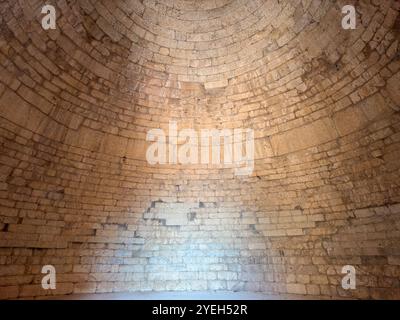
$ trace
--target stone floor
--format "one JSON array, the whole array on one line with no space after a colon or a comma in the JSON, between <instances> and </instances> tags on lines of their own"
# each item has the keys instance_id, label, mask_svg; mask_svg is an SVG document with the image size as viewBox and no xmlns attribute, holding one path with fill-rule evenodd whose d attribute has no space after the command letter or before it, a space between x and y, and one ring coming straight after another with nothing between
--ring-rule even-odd
<instances>
[{"instance_id":1,"label":"stone floor","mask_svg":"<svg viewBox=\"0 0 400 320\"><path fill-rule=\"evenodd\" d=\"M260 293L244 292L132 292L128 293L114 293L92 294L78 294L63 296L47 297L44 299L69 300L306 300L329 299L329 297L308 296L296 295L273 295Z\"/></svg>"}]
</instances>

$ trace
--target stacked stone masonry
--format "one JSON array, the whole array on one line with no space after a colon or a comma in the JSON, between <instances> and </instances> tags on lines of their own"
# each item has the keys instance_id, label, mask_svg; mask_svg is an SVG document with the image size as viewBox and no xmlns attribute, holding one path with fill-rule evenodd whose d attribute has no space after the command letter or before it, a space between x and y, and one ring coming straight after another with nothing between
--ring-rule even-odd
<instances>
[{"instance_id":1,"label":"stacked stone masonry","mask_svg":"<svg viewBox=\"0 0 400 320\"><path fill-rule=\"evenodd\" d=\"M2 0L0 8L0 299L8 299L70 294L139 291L244 291L321 296L384 299L400 299L400 2L393 0L328 1L322 0L285 1L265 0L49 0ZM153 128L167 129L169 121L177 121L179 128L253 128L255 135L255 166L251 176L236 176L232 168L212 165L150 165L146 160L146 133ZM357 10L357 29L345 31L341 26L342 6L353 3ZM41 8L49 2L57 9L57 29L43 30ZM57 290L44 290L41 285L43 265L54 265L57 271ZM353 265L357 271L357 290L344 290L341 285L344 265Z\"/></svg>"}]
</instances>

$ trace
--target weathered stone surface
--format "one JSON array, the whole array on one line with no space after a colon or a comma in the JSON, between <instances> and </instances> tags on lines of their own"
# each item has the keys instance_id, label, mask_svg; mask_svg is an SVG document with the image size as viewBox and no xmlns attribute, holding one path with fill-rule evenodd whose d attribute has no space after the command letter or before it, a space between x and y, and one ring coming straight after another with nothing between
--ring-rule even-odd
<instances>
[{"instance_id":1,"label":"weathered stone surface","mask_svg":"<svg viewBox=\"0 0 400 320\"><path fill-rule=\"evenodd\" d=\"M341 136L345 136L353 132L358 131L367 124L367 119L361 108L356 106L357 107L351 107L340 111L334 115L333 119L336 127L338 131Z\"/></svg>"},{"instance_id":2,"label":"weathered stone surface","mask_svg":"<svg viewBox=\"0 0 400 320\"><path fill-rule=\"evenodd\" d=\"M54 1L58 17L56 30L43 30L40 23L40 1L7 1L0 3L0 299L28 298L75 293L206 290L259 291L276 294L297 294L315 296L400 299L400 255L400 121L398 113L400 101L399 18L399 1L357 1L357 21L357 30L342 30L340 8L336 1L233 1L223 0L177 1L106 0ZM171 120L177 121L179 129L253 129L255 138L255 169L250 176L237 176L232 168L209 164L150 165L146 160L146 134L151 128L167 130ZM53 265L57 272L57 290L47 291L41 287L42 265ZM341 286L342 268L352 264L357 270L357 290L344 290Z\"/></svg>"},{"instance_id":3,"label":"weathered stone surface","mask_svg":"<svg viewBox=\"0 0 400 320\"><path fill-rule=\"evenodd\" d=\"M282 134L278 134L271 137L271 142L275 155L281 155L319 145L330 141L338 137L332 120L328 118L324 118L301 127L292 129Z\"/></svg>"},{"instance_id":4,"label":"weathered stone surface","mask_svg":"<svg viewBox=\"0 0 400 320\"><path fill-rule=\"evenodd\" d=\"M387 90L392 101L398 106L400 102L400 74L398 71L398 73L391 77L387 82Z\"/></svg>"}]
</instances>

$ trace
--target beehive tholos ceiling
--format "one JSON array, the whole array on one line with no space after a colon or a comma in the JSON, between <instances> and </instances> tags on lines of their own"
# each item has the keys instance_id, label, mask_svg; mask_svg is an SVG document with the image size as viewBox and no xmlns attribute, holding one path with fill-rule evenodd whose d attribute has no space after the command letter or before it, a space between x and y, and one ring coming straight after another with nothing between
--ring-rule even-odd
<instances>
[{"instance_id":1,"label":"beehive tholos ceiling","mask_svg":"<svg viewBox=\"0 0 400 320\"><path fill-rule=\"evenodd\" d=\"M57 15L56 29L45 30L41 23L43 2L36 0L0 1L0 298L11 298L88 293L139 291L237 291L361 298L400 298L400 107L399 2L370 0L351 1L313 0L292 1L266 0L52 0ZM147 134L151 129L162 129L167 133L171 121L175 121L179 129L224 129L249 128L254 131L254 169L250 175L236 175L233 168L211 163L187 164L151 164L146 160ZM357 12L356 29L342 29L342 6L354 4ZM55 266L57 283L56 290L44 290L42 268L47 265ZM342 288L342 267L355 266L357 283L355 290Z\"/></svg>"}]
</instances>

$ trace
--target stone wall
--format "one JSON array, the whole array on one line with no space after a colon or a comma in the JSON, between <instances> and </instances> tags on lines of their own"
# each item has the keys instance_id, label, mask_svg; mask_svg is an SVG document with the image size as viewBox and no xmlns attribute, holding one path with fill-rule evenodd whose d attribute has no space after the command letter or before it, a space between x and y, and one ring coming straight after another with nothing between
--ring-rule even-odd
<instances>
[{"instance_id":1,"label":"stone wall","mask_svg":"<svg viewBox=\"0 0 400 320\"><path fill-rule=\"evenodd\" d=\"M399 1L351 1L357 8L357 29L344 31L341 26L343 1L204 0L200 1L106 0L51 0L57 11L57 30L43 30L41 23L43 2L35 0L11 1L0 2L0 298L26 298L54 294L156 290L226 290L359 298L400 298L400 108ZM252 176L236 176L231 168L211 165L150 165L146 160L146 133L153 128L167 128L170 120L178 121L179 128L251 128L255 131L256 161ZM357 271L357 290L344 291L340 285L343 265L354 265ZM57 290L47 291L41 288L42 265L54 265L57 271Z\"/></svg>"}]
</instances>

